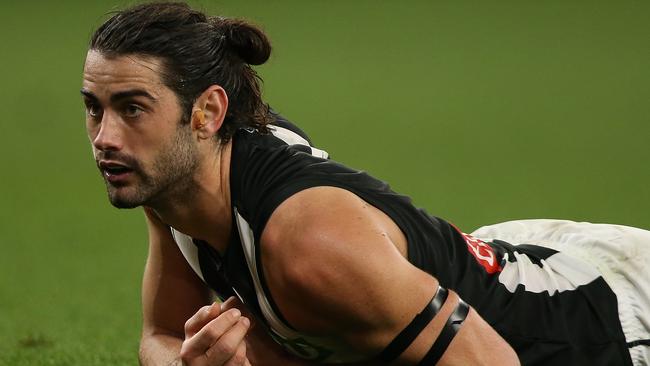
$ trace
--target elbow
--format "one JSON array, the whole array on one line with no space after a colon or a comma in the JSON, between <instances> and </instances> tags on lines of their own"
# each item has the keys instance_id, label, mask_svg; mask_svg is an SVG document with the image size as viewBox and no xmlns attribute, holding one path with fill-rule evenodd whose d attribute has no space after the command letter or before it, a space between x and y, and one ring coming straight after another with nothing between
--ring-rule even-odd
<instances>
[{"instance_id":1,"label":"elbow","mask_svg":"<svg viewBox=\"0 0 650 366\"><path fill-rule=\"evenodd\" d=\"M511 346L506 342L503 339L493 352L491 359L497 363L487 363L490 365L496 365L496 364L504 366L520 366L521 364L517 354Z\"/></svg>"},{"instance_id":2,"label":"elbow","mask_svg":"<svg viewBox=\"0 0 650 366\"><path fill-rule=\"evenodd\" d=\"M184 339L174 335L158 333L143 333L140 342L138 356L140 365L158 365L162 364L169 365L180 365L179 360L180 348Z\"/></svg>"}]
</instances>

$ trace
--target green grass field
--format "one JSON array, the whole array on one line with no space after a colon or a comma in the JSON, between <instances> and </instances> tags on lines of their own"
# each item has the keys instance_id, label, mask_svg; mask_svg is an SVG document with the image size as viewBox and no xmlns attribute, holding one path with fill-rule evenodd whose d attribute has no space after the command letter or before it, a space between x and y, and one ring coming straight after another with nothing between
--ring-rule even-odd
<instances>
[{"instance_id":1,"label":"green grass field","mask_svg":"<svg viewBox=\"0 0 650 366\"><path fill-rule=\"evenodd\" d=\"M475 2L471 1L342 1L214 2L206 0L198 5L212 12L251 18L265 28L276 46L271 61L258 69L265 81L265 96L273 107L300 125L336 159L380 177L433 214L448 219L468 231L482 225L510 219L542 217L625 224L650 229L650 146L650 46L650 2L628 1ZM109 205L86 138L80 97L81 73L88 37L109 11L122 2L9 2L0 5L1 74L0 103L0 278L0 365L136 365L140 322L139 298L140 278L146 252L146 236L140 211L118 211Z\"/></svg>"}]
</instances>

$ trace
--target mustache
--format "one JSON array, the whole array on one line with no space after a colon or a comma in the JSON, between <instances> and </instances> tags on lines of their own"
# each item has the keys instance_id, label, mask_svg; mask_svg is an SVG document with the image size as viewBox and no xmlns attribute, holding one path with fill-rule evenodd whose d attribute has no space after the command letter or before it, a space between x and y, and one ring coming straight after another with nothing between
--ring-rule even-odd
<instances>
[{"instance_id":1,"label":"mustache","mask_svg":"<svg viewBox=\"0 0 650 366\"><path fill-rule=\"evenodd\" d=\"M129 155L120 152L114 151L99 151L95 157L96 164L99 169L99 162L102 160L109 160L117 162L124 165L129 168L135 171L140 171L141 166L137 159Z\"/></svg>"}]
</instances>

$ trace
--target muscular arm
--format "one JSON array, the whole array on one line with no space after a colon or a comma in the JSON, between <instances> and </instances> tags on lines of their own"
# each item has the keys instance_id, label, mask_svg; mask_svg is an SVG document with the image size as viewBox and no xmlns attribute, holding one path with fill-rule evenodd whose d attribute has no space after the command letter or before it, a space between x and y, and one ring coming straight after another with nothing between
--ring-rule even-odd
<instances>
[{"instance_id":1,"label":"muscular arm","mask_svg":"<svg viewBox=\"0 0 650 366\"><path fill-rule=\"evenodd\" d=\"M331 187L318 187L301 191L281 204L272 215L262 236L262 256L263 270L270 290L283 315L292 326L304 333L336 337L343 340L352 350L365 354L370 358L380 353L411 321L432 298L437 288L437 280L412 265L404 258L405 244L400 236L395 234L395 225L385 215L350 192ZM513 350L474 310L470 311L461 328L440 360L439 365L514 365L519 363ZM398 358L396 364L417 365L431 347L458 302L458 296L450 291L450 295L438 313Z\"/></svg>"},{"instance_id":2,"label":"muscular arm","mask_svg":"<svg viewBox=\"0 0 650 366\"><path fill-rule=\"evenodd\" d=\"M219 366L224 365L250 365L249 360L255 365L274 365L301 366L307 364L283 352L282 348L276 344L258 327L246 335L246 342L241 342L249 327L241 325L241 318L231 312L235 308L249 318L244 305L232 299L220 305L204 306L211 302L210 292L187 263L175 243L168 228L153 213L145 211L149 232L149 254L144 274L142 294L143 312L143 332L141 340L139 356L141 365L162 365L169 366L194 365L194 362L184 363L180 359L192 359L196 349L201 349L200 343L207 341L211 352L209 359L199 359L199 365ZM236 355L241 359L235 360Z\"/></svg>"},{"instance_id":3,"label":"muscular arm","mask_svg":"<svg viewBox=\"0 0 650 366\"><path fill-rule=\"evenodd\" d=\"M171 235L169 228L161 222L155 215L145 209L149 238L149 252L144 273L142 291L143 321L143 330L140 347L140 361L142 365L169 365L180 364L179 357L181 347L184 337L184 324L198 309L210 302L210 294L205 286L189 266L178 249Z\"/></svg>"}]
</instances>

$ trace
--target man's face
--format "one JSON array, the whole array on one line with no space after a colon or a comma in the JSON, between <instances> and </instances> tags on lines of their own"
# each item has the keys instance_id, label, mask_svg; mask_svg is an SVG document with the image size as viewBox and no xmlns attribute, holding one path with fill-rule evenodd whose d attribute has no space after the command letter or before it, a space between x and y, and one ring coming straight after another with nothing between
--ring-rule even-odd
<instances>
[{"instance_id":1,"label":"man's face","mask_svg":"<svg viewBox=\"0 0 650 366\"><path fill-rule=\"evenodd\" d=\"M114 57L107 57L96 51L90 50L85 61L82 93L86 107L86 126L95 159L106 184L110 202L118 208L132 208L141 205L152 205L185 194L189 190L197 164L197 151L189 124L181 124L182 111L178 99L172 90L164 85L160 77L161 61L155 58L130 55Z\"/></svg>"}]
</instances>

